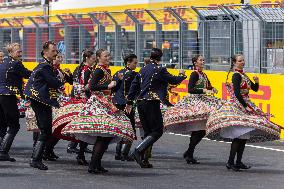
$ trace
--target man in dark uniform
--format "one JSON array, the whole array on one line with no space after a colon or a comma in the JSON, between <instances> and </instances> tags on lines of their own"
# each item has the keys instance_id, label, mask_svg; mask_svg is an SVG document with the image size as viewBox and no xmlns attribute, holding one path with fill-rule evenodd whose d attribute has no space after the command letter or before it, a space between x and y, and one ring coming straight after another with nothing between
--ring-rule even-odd
<instances>
[{"instance_id":1,"label":"man in dark uniform","mask_svg":"<svg viewBox=\"0 0 284 189\"><path fill-rule=\"evenodd\" d=\"M31 75L25 88L24 94L30 99L32 108L35 113L36 118L38 126L40 130L40 135L38 140L33 149L32 158L30 162L30 166L42 170L46 170L49 168L42 163L42 158L44 149L47 141L50 137L52 133L52 107L59 107L59 104L57 100L57 94L59 89L65 84L59 80L56 75L52 65L53 62L56 58L57 53L56 44L51 41L46 41L43 46L42 54L44 61L38 64L34 69Z\"/></svg>"},{"instance_id":2,"label":"man in dark uniform","mask_svg":"<svg viewBox=\"0 0 284 189\"><path fill-rule=\"evenodd\" d=\"M15 161L15 159L9 157L9 151L11 147L15 137L18 132L20 128L19 119L19 113L17 103L17 99L16 95L20 95L23 96L22 92L23 90L23 78L27 78L31 75L31 71L30 71L23 66L21 58L22 58L22 51L20 45L17 43L14 43L7 45L6 49L7 49L9 56L3 59L3 63L0 64L0 111L2 114L1 118L5 120L0 120L5 124L1 125L1 130L3 130L2 137L3 137L2 142L0 148L0 161ZM7 126L8 128L7 134L5 132Z\"/></svg>"},{"instance_id":3,"label":"man in dark uniform","mask_svg":"<svg viewBox=\"0 0 284 189\"><path fill-rule=\"evenodd\" d=\"M132 82L138 73L134 71L136 69L138 61L137 60L137 56L134 54L129 54L124 58L125 68L115 73L116 74L112 77L117 83L116 87L111 91L114 93L113 99L113 103L117 106L116 107L121 110L124 111L125 107L126 107L127 101L126 99ZM132 142L124 141L122 140L117 143L115 159L117 160L128 161L133 161L133 158L132 158L128 155L132 145ZM135 132L135 110L133 107L129 115L126 112L126 115L130 120L133 129Z\"/></svg>"},{"instance_id":4,"label":"man in dark uniform","mask_svg":"<svg viewBox=\"0 0 284 189\"><path fill-rule=\"evenodd\" d=\"M126 108L126 112L130 113L134 99L137 95L137 105L139 116L144 132L144 139L135 149L133 153L134 158L141 168L149 168L153 166L144 165L142 157L147 148L153 144L162 136L163 132L163 120L161 111L160 106L160 102L165 99L166 94L165 89L169 84L176 85L182 82L186 77L183 70L180 71L179 76L174 76L169 73L166 68L162 68L159 64L161 60L163 54L160 49L155 48L151 50L150 60L151 58L151 63L142 68L133 81L127 98L128 100Z\"/></svg>"}]
</instances>

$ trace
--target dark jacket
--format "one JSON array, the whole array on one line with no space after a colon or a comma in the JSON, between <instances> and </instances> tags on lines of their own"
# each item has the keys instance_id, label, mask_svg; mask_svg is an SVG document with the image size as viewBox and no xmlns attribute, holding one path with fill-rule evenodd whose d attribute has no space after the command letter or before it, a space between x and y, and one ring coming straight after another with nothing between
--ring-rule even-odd
<instances>
[{"instance_id":1,"label":"dark jacket","mask_svg":"<svg viewBox=\"0 0 284 189\"><path fill-rule=\"evenodd\" d=\"M128 100L127 104L133 104L133 100L135 100L136 95L138 96L137 100L156 100L163 101L166 97L168 84L176 85L180 83L185 79L186 79L186 76L181 74L178 76L174 76L169 73L166 68L164 68L154 63L150 63L141 69L139 73L136 76L131 85L130 92L129 92L127 100Z\"/></svg>"},{"instance_id":2,"label":"dark jacket","mask_svg":"<svg viewBox=\"0 0 284 189\"><path fill-rule=\"evenodd\" d=\"M57 100L58 88L59 90L62 86L63 88L64 83L59 80L56 75L51 63L46 60L45 61L37 65L34 69L29 79L24 91L24 94L28 97L38 101L46 105L50 106L59 107L59 104Z\"/></svg>"},{"instance_id":3,"label":"dark jacket","mask_svg":"<svg viewBox=\"0 0 284 189\"><path fill-rule=\"evenodd\" d=\"M6 57L0 65L0 95L23 95L23 80L24 78L28 79L31 75L31 71L24 67L24 66L21 61L17 61L10 57Z\"/></svg>"},{"instance_id":4,"label":"dark jacket","mask_svg":"<svg viewBox=\"0 0 284 189\"><path fill-rule=\"evenodd\" d=\"M113 94L113 102L114 104L125 105L127 102L126 98L127 98L131 85L132 82L135 78L138 73L126 67L119 71L115 73L114 77L113 75L113 80L117 82L117 83L116 87L112 90ZM119 80L118 76L119 74L123 74L123 79L121 80Z\"/></svg>"}]
</instances>

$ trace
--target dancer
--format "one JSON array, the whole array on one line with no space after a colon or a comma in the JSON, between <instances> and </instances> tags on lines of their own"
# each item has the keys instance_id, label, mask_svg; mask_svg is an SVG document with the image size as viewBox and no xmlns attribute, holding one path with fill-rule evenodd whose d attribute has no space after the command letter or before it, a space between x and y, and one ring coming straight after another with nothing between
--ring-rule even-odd
<instances>
[{"instance_id":1,"label":"dancer","mask_svg":"<svg viewBox=\"0 0 284 189\"><path fill-rule=\"evenodd\" d=\"M182 82L186 77L183 70L181 70L179 76L174 76L170 74L165 68L160 67L161 58L163 54L161 50L156 48L153 48L150 55L151 63L142 68L133 81L127 99L128 100L126 108L126 112L130 113L132 109L133 101L137 98L137 106L141 123L144 131L144 139L135 149L132 155L141 168L148 168L148 166L143 163L142 157L147 148L154 144L163 134L163 120L161 111L160 106L160 101L163 100L166 94L164 90L169 84L178 84Z\"/></svg>"},{"instance_id":2,"label":"dancer","mask_svg":"<svg viewBox=\"0 0 284 189\"><path fill-rule=\"evenodd\" d=\"M66 68L62 70L60 67L60 63L61 65L63 61L63 54L59 52L58 51L56 58L53 62L53 68L55 73L57 77L61 82L70 84L71 86L73 83L73 76L69 68ZM59 158L54 152L54 148L60 139L55 136L52 135L46 143L46 145L43 156L43 160L55 161ZM65 88L63 88L60 91L58 100L60 105L61 106L70 100L65 91ZM53 114L56 115L57 113L58 108L53 108Z\"/></svg>"},{"instance_id":3,"label":"dancer","mask_svg":"<svg viewBox=\"0 0 284 189\"><path fill-rule=\"evenodd\" d=\"M116 82L111 80L112 79L109 67L110 59L110 53L103 49L99 49L96 53L96 57L98 61L98 67L94 70L89 83L86 88L90 89L92 95L77 118L62 129L62 134L67 135L75 135L77 139L87 142L90 144L94 144L91 160L89 167L88 172L94 174L100 174L108 171L102 167L101 160L110 142L113 140L114 142L123 138L126 140L133 141L136 137L129 120L124 113L118 110L111 101L111 89L116 86Z\"/></svg>"},{"instance_id":4,"label":"dancer","mask_svg":"<svg viewBox=\"0 0 284 189\"><path fill-rule=\"evenodd\" d=\"M88 163L85 159L85 155L84 152L87 147L87 143L80 141L76 140L73 136L65 136L61 134L62 129L69 123L77 118L79 114L87 100L91 95L90 91L84 89L88 83L89 80L96 62L96 57L93 51L87 49L82 53L83 58L82 62L77 70L77 77L75 80L72 91L72 95L71 99L67 102L60 108L56 110L53 120L53 135L60 139L69 140L73 142L79 142L80 150L79 148L78 155L76 158L79 165L88 165Z\"/></svg>"},{"instance_id":5,"label":"dancer","mask_svg":"<svg viewBox=\"0 0 284 189\"><path fill-rule=\"evenodd\" d=\"M22 51L21 46L17 43L12 43L7 45L6 49L7 49L9 56L3 59L3 63L0 64L0 108L1 120L4 124L1 127L1 137L3 137L0 148L0 161L10 161L14 162L16 160L10 157L9 154L10 149L13 143L14 139L20 128L19 119L19 112L17 103L17 99L16 95L23 96L23 80L24 78L28 79L32 72L25 68L22 63ZM6 133L5 131L8 126L8 130Z\"/></svg>"},{"instance_id":6,"label":"dancer","mask_svg":"<svg viewBox=\"0 0 284 189\"><path fill-rule=\"evenodd\" d=\"M42 170L46 170L49 168L42 163L42 159L43 153L46 143L50 139L52 132L52 107L59 107L57 92L60 88L63 88L64 83L59 80L53 68L53 62L56 58L57 54L56 44L52 41L48 41L43 44L43 49L41 53L44 61L39 64L34 68L33 72L26 85L24 93L28 98L31 102L31 106L36 115L37 125L40 130L40 136L33 149L32 157L30 162L30 166Z\"/></svg>"},{"instance_id":7,"label":"dancer","mask_svg":"<svg viewBox=\"0 0 284 189\"><path fill-rule=\"evenodd\" d=\"M194 151L196 147L205 135L206 122L209 116L210 112L214 111L222 105L222 100L218 98L209 95L217 93L217 89L213 88L207 76L203 71L205 64L204 59L202 55L196 55L192 60L194 71L191 73L188 85L188 91L189 95L185 97L181 100L173 107L168 109L165 114L164 119L165 125L165 129L170 132L181 134L191 134L189 146L183 156L188 164L198 164L201 163L194 158Z\"/></svg>"},{"instance_id":8,"label":"dancer","mask_svg":"<svg viewBox=\"0 0 284 189\"><path fill-rule=\"evenodd\" d=\"M132 54L128 55L124 58L125 68L124 68L116 73L113 78L117 83L117 86L111 91L114 93L113 102L118 109L122 111L124 111L126 104L126 99L132 82L137 74L137 72L133 71L136 69L138 61L137 62L137 57L135 54ZM115 158L116 160L129 161L133 161L135 160L128 155L132 145L132 142L129 142L122 140L117 143L116 150ZM133 108L129 115L126 112L126 115L130 120L133 129L135 132L135 108ZM121 81L119 77L123 74L123 78Z\"/></svg>"},{"instance_id":9,"label":"dancer","mask_svg":"<svg viewBox=\"0 0 284 189\"><path fill-rule=\"evenodd\" d=\"M227 79L231 70L235 71L232 77L232 85L226 84L231 97L231 99L224 104L221 108L211 114L207 123L207 137L211 139L219 140L232 141L229 159L226 165L227 168L238 172L241 169L248 169L252 167L247 165L242 162L242 158L246 143L249 142L254 142L271 141L279 139L280 133L279 126L269 121L269 115L266 114L253 103L249 100L249 90L258 91L259 87L259 78L256 76L253 77L254 82L253 83L244 72L245 61L243 55L234 55L232 59L231 68L228 74ZM237 154L236 163L235 162L235 157Z\"/></svg>"}]
</instances>

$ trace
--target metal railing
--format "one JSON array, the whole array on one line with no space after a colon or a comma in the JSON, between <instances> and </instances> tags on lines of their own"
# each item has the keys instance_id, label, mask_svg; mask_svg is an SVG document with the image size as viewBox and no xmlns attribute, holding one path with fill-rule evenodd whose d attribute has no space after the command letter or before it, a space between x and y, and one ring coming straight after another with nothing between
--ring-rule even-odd
<instances>
[{"instance_id":1,"label":"metal railing","mask_svg":"<svg viewBox=\"0 0 284 189\"><path fill-rule=\"evenodd\" d=\"M24 61L39 61L42 43L47 40L53 40L58 43L58 48L65 56L66 63L79 63L82 50L86 48L96 49L104 48L110 51L115 65L122 65L122 57L129 53L136 53L141 64L144 58L149 56L151 48L156 47L163 49L164 54L162 62L170 67L188 68L192 65L191 58L197 54L204 54L207 68L213 70L228 70L230 58L233 54L241 54L245 55L247 70L252 72L273 73L284 73L284 9L278 4L242 5L228 5L196 7L180 7L160 9L126 10L122 12L91 12L87 14L73 14L31 17L6 18L0 19L0 50L4 47L6 43L15 42L22 44Z\"/></svg>"}]
</instances>

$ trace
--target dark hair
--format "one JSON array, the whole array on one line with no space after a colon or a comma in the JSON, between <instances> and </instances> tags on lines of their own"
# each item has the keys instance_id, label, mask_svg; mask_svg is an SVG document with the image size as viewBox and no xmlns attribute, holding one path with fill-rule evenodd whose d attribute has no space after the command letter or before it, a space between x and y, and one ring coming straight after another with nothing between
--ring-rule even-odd
<instances>
[{"instance_id":1,"label":"dark hair","mask_svg":"<svg viewBox=\"0 0 284 189\"><path fill-rule=\"evenodd\" d=\"M101 55L103 52L108 51L105 49L98 49L96 52L96 61L98 64L98 59Z\"/></svg>"},{"instance_id":2,"label":"dark hair","mask_svg":"<svg viewBox=\"0 0 284 189\"><path fill-rule=\"evenodd\" d=\"M161 49L157 48L153 48L151 51L150 55L150 59L152 60L161 61L161 57L163 56L163 53Z\"/></svg>"},{"instance_id":3,"label":"dark hair","mask_svg":"<svg viewBox=\"0 0 284 189\"><path fill-rule=\"evenodd\" d=\"M57 44L53 41L46 41L43 45L43 47L41 53L42 58L44 55L44 51L50 48L48 47L51 45L57 46L55 45Z\"/></svg>"},{"instance_id":4,"label":"dark hair","mask_svg":"<svg viewBox=\"0 0 284 189\"><path fill-rule=\"evenodd\" d=\"M79 66L78 71L77 77L78 75L78 80L80 80L82 69L84 65L84 62L85 64L87 58L91 58L90 57L95 54L94 53L93 51L89 49L86 49L82 51L82 61Z\"/></svg>"},{"instance_id":5,"label":"dark hair","mask_svg":"<svg viewBox=\"0 0 284 189\"><path fill-rule=\"evenodd\" d=\"M192 59L193 68L195 69L195 62L197 62L198 58L203 56L200 54L196 54L198 55L195 55Z\"/></svg>"},{"instance_id":6,"label":"dark hair","mask_svg":"<svg viewBox=\"0 0 284 189\"><path fill-rule=\"evenodd\" d=\"M227 82L230 72L233 71L234 64L236 63L237 59L237 57L242 56L244 55L240 54L234 54L230 59L230 68L227 75L226 79L226 83Z\"/></svg>"},{"instance_id":7,"label":"dark hair","mask_svg":"<svg viewBox=\"0 0 284 189\"><path fill-rule=\"evenodd\" d=\"M131 62L135 59L137 59L137 56L134 54L130 54L124 57L124 61L125 67L129 61L130 62Z\"/></svg>"},{"instance_id":8,"label":"dark hair","mask_svg":"<svg viewBox=\"0 0 284 189\"><path fill-rule=\"evenodd\" d=\"M146 57L145 59L144 57L144 64L146 65L150 63L151 62L150 58Z\"/></svg>"}]
</instances>

